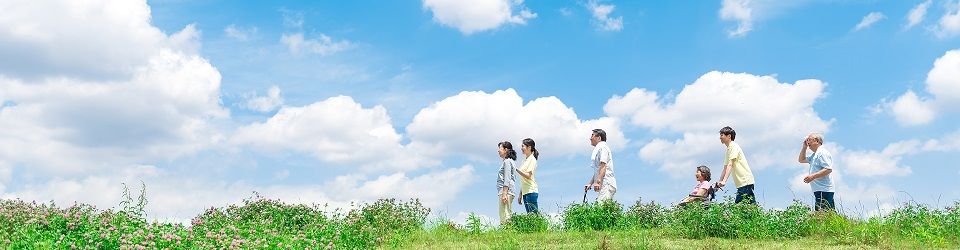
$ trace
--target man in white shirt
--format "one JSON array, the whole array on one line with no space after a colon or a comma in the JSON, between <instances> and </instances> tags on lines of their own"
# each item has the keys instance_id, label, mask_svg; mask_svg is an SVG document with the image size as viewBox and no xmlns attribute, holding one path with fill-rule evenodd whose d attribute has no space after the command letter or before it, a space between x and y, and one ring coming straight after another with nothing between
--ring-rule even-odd
<instances>
[{"instance_id":1,"label":"man in white shirt","mask_svg":"<svg viewBox=\"0 0 960 250\"><path fill-rule=\"evenodd\" d=\"M617 188L616 179L614 175L612 153L606 142L607 137L605 131L601 129L593 129L590 139L591 144L594 148L591 155L591 167L595 169L594 173L589 182L584 187L584 191L591 189L598 193L597 201L612 200Z\"/></svg>"}]
</instances>

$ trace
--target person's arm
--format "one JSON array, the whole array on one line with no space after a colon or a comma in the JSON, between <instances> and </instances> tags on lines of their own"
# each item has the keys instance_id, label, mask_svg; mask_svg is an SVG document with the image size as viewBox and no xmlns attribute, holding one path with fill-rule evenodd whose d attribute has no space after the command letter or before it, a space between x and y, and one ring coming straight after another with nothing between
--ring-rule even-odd
<instances>
[{"instance_id":1,"label":"person's arm","mask_svg":"<svg viewBox=\"0 0 960 250\"><path fill-rule=\"evenodd\" d=\"M804 183L809 183L816 179L821 178L828 175L832 172L832 168L833 164L832 157L828 154L826 155L822 155L820 160L825 167L819 171L804 178Z\"/></svg>"},{"instance_id":2,"label":"person's arm","mask_svg":"<svg viewBox=\"0 0 960 250\"><path fill-rule=\"evenodd\" d=\"M586 185L585 183L584 190L586 191L592 187L596 180L596 173L595 171Z\"/></svg>"},{"instance_id":3,"label":"person's arm","mask_svg":"<svg viewBox=\"0 0 960 250\"><path fill-rule=\"evenodd\" d=\"M823 177L832 173L832 169L825 168L813 174L809 175L804 178L804 183L809 183L816 179Z\"/></svg>"},{"instance_id":4,"label":"person's arm","mask_svg":"<svg viewBox=\"0 0 960 250\"><path fill-rule=\"evenodd\" d=\"M729 161L731 162L725 163L724 170L723 170L721 175L721 179L717 184L718 187L724 187L727 179L732 169L732 162L733 160Z\"/></svg>"},{"instance_id":5,"label":"person's arm","mask_svg":"<svg viewBox=\"0 0 960 250\"><path fill-rule=\"evenodd\" d=\"M803 145L798 157L798 162L801 163L809 163L806 156L807 154L806 152L808 148L808 146L805 139L805 142L804 140Z\"/></svg>"},{"instance_id":6,"label":"person's arm","mask_svg":"<svg viewBox=\"0 0 960 250\"><path fill-rule=\"evenodd\" d=\"M517 172L521 177L530 180L528 179L532 179L533 173L532 171L528 172L524 172L524 171L518 169Z\"/></svg>"},{"instance_id":7,"label":"person's arm","mask_svg":"<svg viewBox=\"0 0 960 250\"><path fill-rule=\"evenodd\" d=\"M596 173L594 182L592 186L595 192L599 192L600 190L603 186L603 178L605 175L607 165L605 162L601 162L599 168L598 172Z\"/></svg>"},{"instance_id":8,"label":"person's arm","mask_svg":"<svg viewBox=\"0 0 960 250\"><path fill-rule=\"evenodd\" d=\"M717 186L721 188L725 186L727 179L731 173L735 161L737 160L736 157L738 154L736 150L728 148L725 156L724 163L724 169L722 172L721 177L719 182L717 182Z\"/></svg>"},{"instance_id":9,"label":"person's arm","mask_svg":"<svg viewBox=\"0 0 960 250\"><path fill-rule=\"evenodd\" d=\"M509 203L510 201L507 194L508 193L508 189L507 186L503 186L500 192L500 197L501 203Z\"/></svg>"}]
</instances>

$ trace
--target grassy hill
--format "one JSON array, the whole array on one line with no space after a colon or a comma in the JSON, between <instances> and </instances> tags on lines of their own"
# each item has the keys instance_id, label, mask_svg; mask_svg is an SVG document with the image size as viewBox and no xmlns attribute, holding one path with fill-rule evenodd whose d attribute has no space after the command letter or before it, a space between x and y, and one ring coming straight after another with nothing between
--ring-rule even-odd
<instances>
[{"instance_id":1,"label":"grassy hill","mask_svg":"<svg viewBox=\"0 0 960 250\"><path fill-rule=\"evenodd\" d=\"M325 206L292 204L260 197L247 198L242 204L210 209L195 217L189 225L147 221L143 208L147 201L142 195L136 200L126 194L120 208L103 210L82 203L63 208L52 205L18 200L0 200L0 248L5 249L367 249L371 248L404 249L745 249L790 249L935 248L960 248L960 201L948 208L931 208L921 204L905 203L886 216L863 219L832 213L811 213L810 208L798 202L781 210L724 202L680 208L664 207L658 204L637 202L628 207L616 203L570 204L555 221L539 215L517 215L504 225L486 225L476 216L471 216L463 226L442 218L427 220L429 210L416 201L381 200L349 210L331 209Z\"/></svg>"}]
</instances>

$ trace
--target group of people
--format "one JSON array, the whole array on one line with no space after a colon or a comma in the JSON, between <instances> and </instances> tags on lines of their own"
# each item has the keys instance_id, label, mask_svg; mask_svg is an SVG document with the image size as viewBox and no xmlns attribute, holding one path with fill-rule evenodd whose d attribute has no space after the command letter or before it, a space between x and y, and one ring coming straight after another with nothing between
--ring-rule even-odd
<instances>
[{"instance_id":1,"label":"group of people","mask_svg":"<svg viewBox=\"0 0 960 250\"><path fill-rule=\"evenodd\" d=\"M512 213L512 202L515 197L514 183L515 175L519 175L520 183L520 197L516 197L518 203L524 205L527 213L538 213L538 188L535 176L539 155L534 139L527 138L522 141L521 150L525 158L518 169L516 166L517 154L509 140L497 143L499 156L502 160L498 175L497 188L500 200L499 210L500 222L508 221ZM711 185L711 172L709 167L702 165L695 168L696 185L691 193L679 202L680 206L697 201L708 201L714 199L715 191L724 188L731 175L737 190L735 198L736 203L757 204L754 193L755 185L754 176L743 151L739 144L735 142L737 132L728 125L719 131L720 142L726 146L723 163L723 171L718 182ZM835 209L834 197L835 187L830 175L834 167L832 155L822 147L824 142L823 135L819 133L811 133L804 139L797 162L809 164L809 173L802 181L810 184L813 192L816 211ZM590 138L590 143L594 147L590 156L593 175L584 187L584 192L591 190L597 193L597 201L612 200L617 190L612 152L606 142L607 138L605 130L593 129ZM808 156L808 150L813 151Z\"/></svg>"}]
</instances>

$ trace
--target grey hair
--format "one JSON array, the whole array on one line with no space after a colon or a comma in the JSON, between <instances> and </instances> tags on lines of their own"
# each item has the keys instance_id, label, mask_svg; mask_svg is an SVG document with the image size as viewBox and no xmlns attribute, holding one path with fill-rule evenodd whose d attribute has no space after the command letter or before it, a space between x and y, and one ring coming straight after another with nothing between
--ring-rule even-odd
<instances>
[{"instance_id":1,"label":"grey hair","mask_svg":"<svg viewBox=\"0 0 960 250\"><path fill-rule=\"evenodd\" d=\"M818 132L813 132L815 133L811 133L809 136L818 142L818 144L823 145L824 139L823 134Z\"/></svg>"},{"instance_id":2,"label":"grey hair","mask_svg":"<svg viewBox=\"0 0 960 250\"><path fill-rule=\"evenodd\" d=\"M710 170L707 166L702 165L700 166L696 167L697 171L701 172L701 174L704 178L704 180L709 181L711 181L711 174Z\"/></svg>"}]
</instances>

